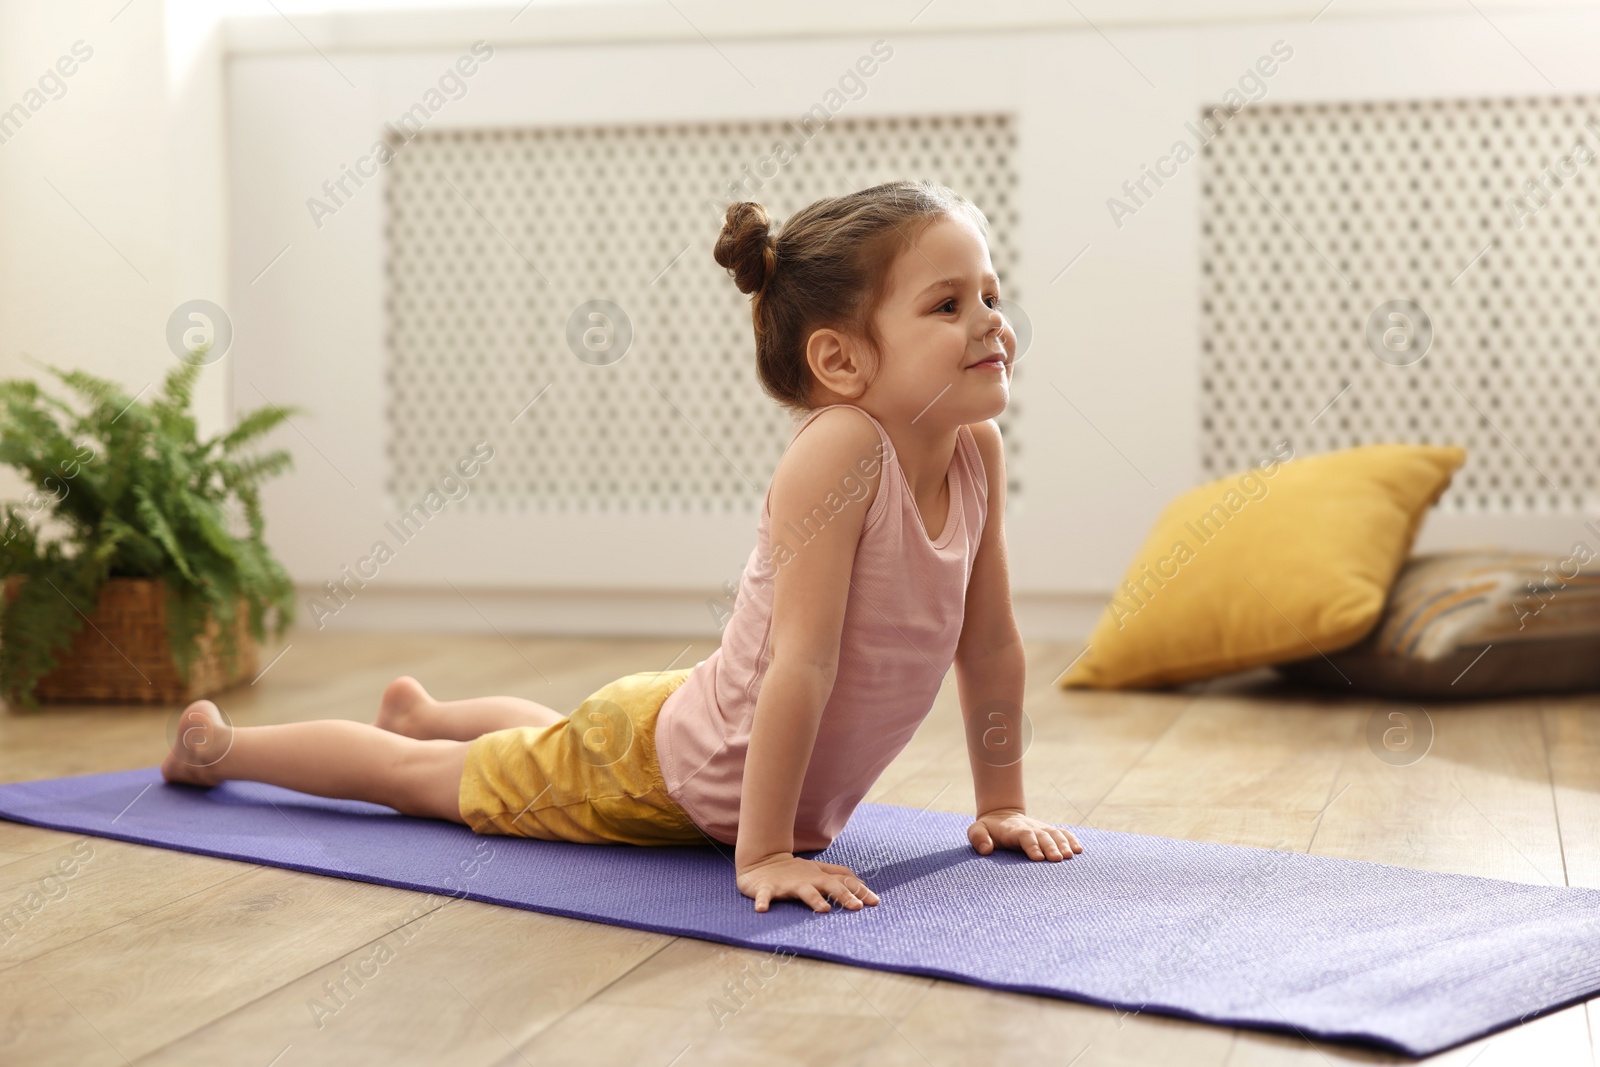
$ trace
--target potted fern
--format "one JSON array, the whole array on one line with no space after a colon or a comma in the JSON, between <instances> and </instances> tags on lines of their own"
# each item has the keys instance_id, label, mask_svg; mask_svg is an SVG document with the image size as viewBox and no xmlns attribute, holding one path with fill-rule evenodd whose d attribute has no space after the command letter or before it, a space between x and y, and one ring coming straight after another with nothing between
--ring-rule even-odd
<instances>
[{"instance_id":1,"label":"potted fern","mask_svg":"<svg viewBox=\"0 0 1600 1067\"><path fill-rule=\"evenodd\" d=\"M30 380L0 381L0 462L18 469L34 488L21 499L0 505L0 573L6 593L0 613L0 692L13 707L35 708L40 699L165 703L188 700L225 687L255 668L258 642L280 634L293 618L293 583L264 543L258 485L291 467L291 457L283 449L256 455L254 442L289 417L272 405L246 414L233 429L200 441L190 407L200 364L185 362L168 374L157 397L147 401L91 374L45 368L74 394L71 401L52 395Z\"/></svg>"}]
</instances>

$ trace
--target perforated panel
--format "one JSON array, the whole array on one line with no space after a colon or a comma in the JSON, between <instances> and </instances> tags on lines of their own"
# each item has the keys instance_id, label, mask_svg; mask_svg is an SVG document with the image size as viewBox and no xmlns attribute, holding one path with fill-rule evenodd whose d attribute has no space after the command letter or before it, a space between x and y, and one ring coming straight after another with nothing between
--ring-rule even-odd
<instances>
[{"instance_id":1,"label":"perforated panel","mask_svg":"<svg viewBox=\"0 0 1600 1067\"><path fill-rule=\"evenodd\" d=\"M750 511L759 503L793 427L788 415L760 392L748 300L710 256L728 200L760 199L777 221L817 198L902 177L936 179L969 196L989 217L991 253L1006 296L1026 299L1013 286L1016 225L1013 122L1005 115L834 120L805 142L789 122L426 132L400 148L388 171L389 489L405 501L429 490L480 437L498 450L460 506L493 511ZM620 306L634 333L628 352L580 359L567 338L573 311L592 299ZM765 182L752 174L780 140L799 150L794 159ZM1011 454L1017 451L1015 407L1001 420ZM736 196L724 186L749 175L748 192Z\"/></svg>"},{"instance_id":2,"label":"perforated panel","mask_svg":"<svg viewBox=\"0 0 1600 1067\"><path fill-rule=\"evenodd\" d=\"M1203 149L1202 450L1204 468L1214 477L1242 468L1287 437L1300 455L1379 441L1461 444L1470 457L1440 506L1457 511L1495 513L1574 512L1594 504L1600 461L1595 413L1600 394L1600 335L1595 302L1600 283L1600 206L1595 199L1600 100L1552 98L1252 107L1232 117ZM1427 318L1405 311L1399 320L1372 314L1388 301L1412 301Z\"/></svg>"}]
</instances>

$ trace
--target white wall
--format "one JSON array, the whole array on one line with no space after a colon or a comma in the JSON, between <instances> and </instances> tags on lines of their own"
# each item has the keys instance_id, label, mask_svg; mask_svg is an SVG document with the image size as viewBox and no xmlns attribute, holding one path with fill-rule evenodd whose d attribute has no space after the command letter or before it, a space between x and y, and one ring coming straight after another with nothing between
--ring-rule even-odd
<instances>
[{"instance_id":1,"label":"white wall","mask_svg":"<svg viewBox=\"0 0 1600 1067\"><path fill-rule=\"evenodd\" d=\"M133 392L157 381L176 364L164 338L168 316L180 301L194 296L226 301L223 264L226 235L220 144L221 100L213 37L213 71L190 92L169 80L166 7L160 0L51 3L0 0L0 109L40 100L26 95L76 42L93 54L67 79L60 99L46 99L0 147L0 374L10 377L37 374L21 355L115 379ZM227 389L225 372L217 367L203 375L196 403L204 433L224 425Z\"/></svg>"}]
</instances>

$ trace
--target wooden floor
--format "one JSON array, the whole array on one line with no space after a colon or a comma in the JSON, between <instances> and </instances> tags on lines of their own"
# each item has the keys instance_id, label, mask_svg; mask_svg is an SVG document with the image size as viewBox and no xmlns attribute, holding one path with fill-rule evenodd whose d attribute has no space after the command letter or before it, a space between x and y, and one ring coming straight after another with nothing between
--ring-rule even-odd
<instances>
[{"instance_id":1,"label":"wooden floor","mask_svg":"<svg viewBox=\"0 0 1600 1067\"><path fill-rule=\"evenodd\" d=\"M1392 1058L1290 1036L1260 1034L801 959L786 963L741 1012L717 1021L707 1003L765 953L317 876L0 822L0 903L9 909L77 848L78 872L0 948L0 1064L498 1064L845 1064L898 1065L986 1063L1248 1065L1394 1062ZM1077 651L1069 645L1030 645L1028 710L1036 733L1025 762L1031 812L1051 821L1225 843L1272 847L1535 883L1600 886L1600 696L1427 708L1436 734L1426 757L1407 767L1380 761L1367 743L1367 723L1385 704L1309 698L1258 680L1159 694L1064 693L1051 682ZM565 710L622 673L690 664L710 653L713 642L320 634L295 632L287 652L257 683L219 700L239 725L334 717L371 721L384 682L411 672L443 698L509 691ZM164 753L169 709L56 708L39 715L0 715L0 781L152 766ZM866 799L971 814L972 794L952 677L927 722ZM1595 1063L1596 1034L1591 1007L1581 1004L1432 1060L1471 1067ZM378 971L319 1026L309 1005L344 967Z\"/></svg>"}]
</instances>

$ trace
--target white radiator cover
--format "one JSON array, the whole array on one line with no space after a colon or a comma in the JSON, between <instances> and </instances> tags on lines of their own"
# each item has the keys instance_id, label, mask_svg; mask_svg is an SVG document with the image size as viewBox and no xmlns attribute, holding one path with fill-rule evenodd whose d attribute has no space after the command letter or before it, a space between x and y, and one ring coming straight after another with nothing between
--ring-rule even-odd
<instances>
[{"instance_id":1,"label":"white radiator cover","mask_svg":"<svg viewBox=\"0 0 1600 1067\"><path fill-rule=\"evenodd\" d=\"M1438 506L1454 513L1580 515L1595 506L1600 470L1600 192L1600 97L1539 96L1522 98L1298 104L1245 110L1221 128L1203 150L1201 397L1203 466L1214 477L1244 468L1285 438L1302 454L1389 441L1464 445L1469 457ZM1380 359L1368 344L1367 323L1375 308L1394 300L1409 301L1425 314L1432 344ZM1419 330L1424 320L1415 318L1385 328Z\"/></svg>"},{"instance_id":2,"label":"white radiator cover","mask_svg":"<svg viewBox=\"0 0 1600 1067\"><path fill-rule=\"evenodd\" d=\"M758 508L792 428L791 418L757 386L749 300L710 255L733 180L753 172L781 141L793 156L771 179L754 176L739 197L762 201L777 224L811 201L897 177L932 179L968 195L989 218L991 255L1008 298L1023 299L1015 276L1016 184L1013 121L1002 114L839 119L809 128L783 117L760 122L530 127L425 131L399 146L388 172L386 216L388 488L398 501L420 496L478 439L493 440L498 451L461 505L476 513L589 514L689 512L744 515ZM625 351L605 337L596 363L577 357L568 339L575 311L593 300L609 301L626 317L594 328L633 336ZM1011 456L1018 450L1018 405L1002 417Z\"/></svg>"}]
</instances>

